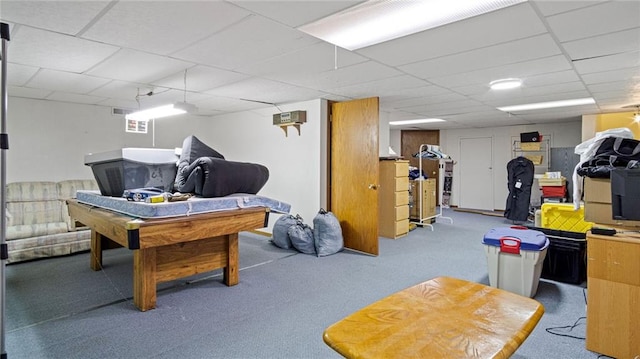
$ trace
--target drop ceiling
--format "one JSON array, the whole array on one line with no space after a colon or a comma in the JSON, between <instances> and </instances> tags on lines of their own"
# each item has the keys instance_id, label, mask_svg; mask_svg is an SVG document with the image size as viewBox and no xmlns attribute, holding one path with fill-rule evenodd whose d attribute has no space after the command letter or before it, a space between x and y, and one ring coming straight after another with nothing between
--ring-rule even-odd
<instances>
[{"instance_id":1,"label":"drop ceiling","mask_svg":"<svg viewBox=\"0 0 640 359\"><path fill-rule=\"evenodd\" d=\"M21 1L1 0L0 20L10 25L11 39L8 44L8 89L11 96L133 109L186 100L198 106L200 116L213 116L231 112L273 107L275 113L280 105L320 98L339 101L376 96L380 98L380 108L389 120L439 117L447 121L416 126L426 129L471 128L573 121L586 114L634 111L627 106L640 104L640 1L529 1L493 12L354 51L339 48L299 31L297 27L360 3L355 1ZM496 107L593 96L597 103L590 105L513 113L500 112ZM497 92L488 88L491 81L508 77L522 78L523 86L518 89Z\"/></svg>"}]
</instances>

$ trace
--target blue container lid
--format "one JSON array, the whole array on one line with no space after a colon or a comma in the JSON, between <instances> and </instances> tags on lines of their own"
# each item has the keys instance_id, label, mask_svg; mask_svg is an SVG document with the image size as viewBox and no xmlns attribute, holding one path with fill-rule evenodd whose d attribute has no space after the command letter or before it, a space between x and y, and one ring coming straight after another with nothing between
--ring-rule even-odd
<instances>
[{"instance_id":1,"label":"blue container lid","mask_svg":"<svg viewBox=\"0 0 640 359\"><path fill-rule=\"evenodd\" d=\"M545 249L549 246L549 241L546 235L540 231L528 229L526 227L515 226L511 227L500 227L491 229L484 235L483 244L501 247L500 238L505 237L514 237L520 240L520 249L528 251L540 251Z\"/></svg>"}]
</instances>

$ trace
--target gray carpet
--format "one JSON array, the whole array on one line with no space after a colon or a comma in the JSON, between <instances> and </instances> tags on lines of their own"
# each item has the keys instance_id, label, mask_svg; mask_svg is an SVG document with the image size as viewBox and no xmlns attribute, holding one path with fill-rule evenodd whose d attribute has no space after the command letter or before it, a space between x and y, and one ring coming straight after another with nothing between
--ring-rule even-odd
<instances>
[{"instance_id":1,"label":"gray carpet","mask_svg":"<svg viewBox=\"0 0 640 359\"><path fill-rule=\"evenodd\" d=\"M453 224L443 221L436 223L432 232L428 227L415 229L408 236L396 240L380 239L380 256L375 257L348 251L321 258L277 248L265 237L243 232L240 237L240 283L232 287L224 286L220 270L160 285L157 298L157 308L147 312L139 312L132 303L131 252L121 248L104 253L104 270L96 272L89 270L89 253L16 264L7 266L6 350L9 358L334 358L341 357L322 342L322 332L329 325L364 306L402 289L437 276L446 275L488 284L487 265L482 238L490 228L510 225L504 218L445 210L445 215L454 218ZM597 358L598 354L585 350L585 337L585 285L574 285L541 279L536 297L545 307L546 312L535 330L516 353L513 358ZM578 321L574 329L548 329L572 325Z\"/></svg>"}]
</instances>

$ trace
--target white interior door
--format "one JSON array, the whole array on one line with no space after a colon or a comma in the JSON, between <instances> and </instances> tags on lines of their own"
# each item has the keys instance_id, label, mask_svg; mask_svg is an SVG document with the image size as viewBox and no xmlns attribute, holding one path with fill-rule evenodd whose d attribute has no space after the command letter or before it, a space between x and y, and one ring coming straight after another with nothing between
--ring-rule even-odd
<instances>
[{"instance_id":1,"label":"white interior door","mask_svg":"<svg viewBox=\"0 0 640 359\"><path fill-rule=\"evenodd\" d=\"M492 137L481 137L479 138L460 138L460 159L458 164L460 171L460 178L453 181L458 180L460 184L460 192L459 207L462 208L488 210L494 210L493 195L492 147Z\"/></svg>"}]
</instances>

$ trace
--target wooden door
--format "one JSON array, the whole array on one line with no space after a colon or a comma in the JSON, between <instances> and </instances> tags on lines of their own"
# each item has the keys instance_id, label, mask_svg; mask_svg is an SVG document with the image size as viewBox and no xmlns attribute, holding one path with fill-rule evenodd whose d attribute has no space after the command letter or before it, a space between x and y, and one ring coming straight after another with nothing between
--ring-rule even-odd
<instances>
[{"instance_id":1,"label":"wooden door","mask_svg":"<svg viewBox=\"0 0 640 359\"><path fill-rule=\"evenodd\" d=\"M418 153L422 144L439 145L439 130L403 130L401 133L401 155L409 161L410 166L419 167L420 158L413 157L414 154ZM436 179L436 191L439 187L439 161L436 160L422 159L422 168L427 177ZM443 149L443 153L447 153L447 149Z\"/></svg>"},{"instance_id":2,"label":"wooden door","mask_svg":"<svg viewBox=\"0 0 640 359\"><path fill-rule=\"evenodd\" d=\"M345 247L351 249L371 254L378 255L378 195L377 191L379 167L379 105L378 98L369 98L353 101L331 103L330 154L330 209L339 220L342 228Z\"/></svg>"},{"instance_id":3,"label":"wooden door","mask_svg":"<svg viewBox=\"0 0 640 359\"><path fill-rule=\"evenodd\" d=\"M492 138L488 137L480 138L460 138L460 159L458 165L460 169L460 178L454 180L460 180L460 192L459 207L464 208L494 211L493 189L492 152Z\"/></svg>"}]
</instances>

